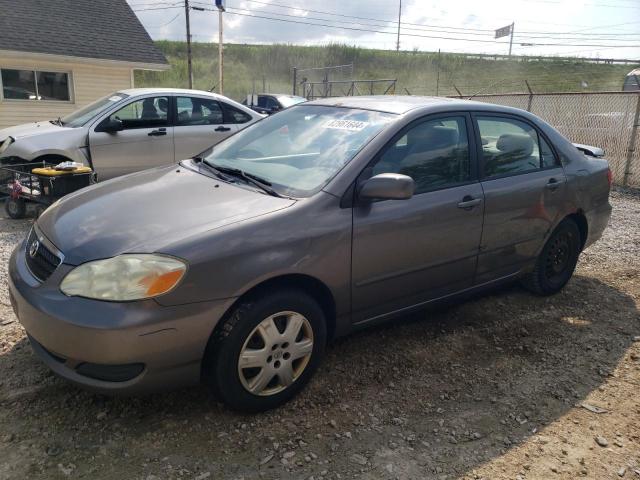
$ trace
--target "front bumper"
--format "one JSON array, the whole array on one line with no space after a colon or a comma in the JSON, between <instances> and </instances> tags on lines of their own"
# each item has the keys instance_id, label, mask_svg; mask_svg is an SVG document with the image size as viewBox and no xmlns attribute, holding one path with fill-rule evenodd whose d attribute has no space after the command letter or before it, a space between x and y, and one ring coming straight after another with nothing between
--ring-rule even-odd
<instances>
[{"instance_id":1,"label":"front bumper","mask_svg":"<svg viewBox=\"0 0 640 480\"><path fill-rule=\"evenodd\" d=\"M129 394L196 384L200 379L201 361L209 338L218 321L234 299L163 307L153 300L122 303L98 301L76 297L67 297L59 291L59 284L65 274L73 267L63 264L43 283L39 283L28 270L25 259L25 241L14 250L9 263L9 293L16 315L30 337L34 351L56 374L74 383L102 393L122 393ZM126 380L108 381L103 378L116 378L108 375L82 374L90 370L87 365L100 371L122 371ZM124 368L132 365L142 366L142 368Z\"/></svg>"}]
</instances>

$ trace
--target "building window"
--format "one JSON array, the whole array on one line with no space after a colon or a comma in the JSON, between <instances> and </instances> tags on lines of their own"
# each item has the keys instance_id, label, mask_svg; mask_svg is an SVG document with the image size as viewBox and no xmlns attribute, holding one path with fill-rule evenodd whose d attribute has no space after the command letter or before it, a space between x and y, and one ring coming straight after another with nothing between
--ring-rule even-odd
<instances>
[{"instance_id":1,"label":"building window","mask_svg":"<svg viewBox=\"0 0 640 480\"><path fill-rule=\"evenodd\" d=\"M27 70L6 69L2 68L1 74L3 98L10 100L30 100L35 101L39 100L52 101L70 101L71 97L70 93L69 74L64 72L51 72Z\"/></svg>"}]
</instances>

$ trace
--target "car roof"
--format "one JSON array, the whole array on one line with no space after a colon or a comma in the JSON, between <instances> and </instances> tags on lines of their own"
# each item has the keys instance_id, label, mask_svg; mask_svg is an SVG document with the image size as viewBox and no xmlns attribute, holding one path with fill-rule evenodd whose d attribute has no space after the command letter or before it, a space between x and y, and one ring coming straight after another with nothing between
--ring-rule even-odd
<instances>
[{"instance_id":1,"label":"car roof","mask_svg":"<svg viewBox=\"0 0 640 480\"><path fill-rule=\"evenodd\" d=\"M480 102L442 97L413 96L391 95L377 95L372 96L355 96L326 98L315 100L305 103L305 105L313 105L332 106L371 110L399 114L403 114L419 108L429 107L435 111L440 107L446 107L447 110L458 107L462 110L469 110L472 106L474 110L495 110L496 106Z\"/></svg>"},{"instance_id":2,"label":"car roof","mask_svg":"<svg viewBox=\"0 0 640 480\"><path fill-rule=\"evenodd\" d=\"M202 90L173 88L134 88L130 89L118 90L121 93L133 96L152 94L174 94L197 95L209 96L213 98L223 99L227 99L228 97L215 93Z\"/></svg>"}]
</instances>

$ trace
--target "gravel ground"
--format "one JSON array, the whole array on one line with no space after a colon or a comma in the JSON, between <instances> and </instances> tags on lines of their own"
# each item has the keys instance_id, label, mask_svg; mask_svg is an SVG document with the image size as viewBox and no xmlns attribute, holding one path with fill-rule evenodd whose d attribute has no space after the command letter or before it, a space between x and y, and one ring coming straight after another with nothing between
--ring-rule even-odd
<instances>
[{"instance_id":1,"label":"gravel ground","mask_svg":"<svg viewBox=\"0 0 640 480\"><path fill-rule=\"evenodd\" d=\"M9 306L4 265L0 279L0 478L183 479L401 479L418 478L511 479L640 478L640 234L640 196L627 192L613 192L614 215L602 240L583 253L575 277L560 294L547 298L534 297L515 286L445 308L424 312L333 342L321 369L302 395L281 409L256 416L237 415L225 409L202 387L136 398L110 398L89 394L56 378L34 357ZM0 260L5 266L13 246L24 236L31 222L0 219Z\"/></svg>"}]
</instances>

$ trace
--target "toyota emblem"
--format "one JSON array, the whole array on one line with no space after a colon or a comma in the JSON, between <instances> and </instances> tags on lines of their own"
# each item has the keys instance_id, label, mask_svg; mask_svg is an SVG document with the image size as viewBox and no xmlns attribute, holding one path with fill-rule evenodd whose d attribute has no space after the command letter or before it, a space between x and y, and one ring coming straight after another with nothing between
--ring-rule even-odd
<instances>
[{"instance_id":1,"label":"toyota emblem","mask_svg":"<svg viewBox=\"0 0 640 480\"><path fill-rule=\"evenodd\" d=\"M34 258L37 254L40 244L39 240L36 239L31 245L29 248L29 254L31 258Z\"/></svg>"}]
</instances>

